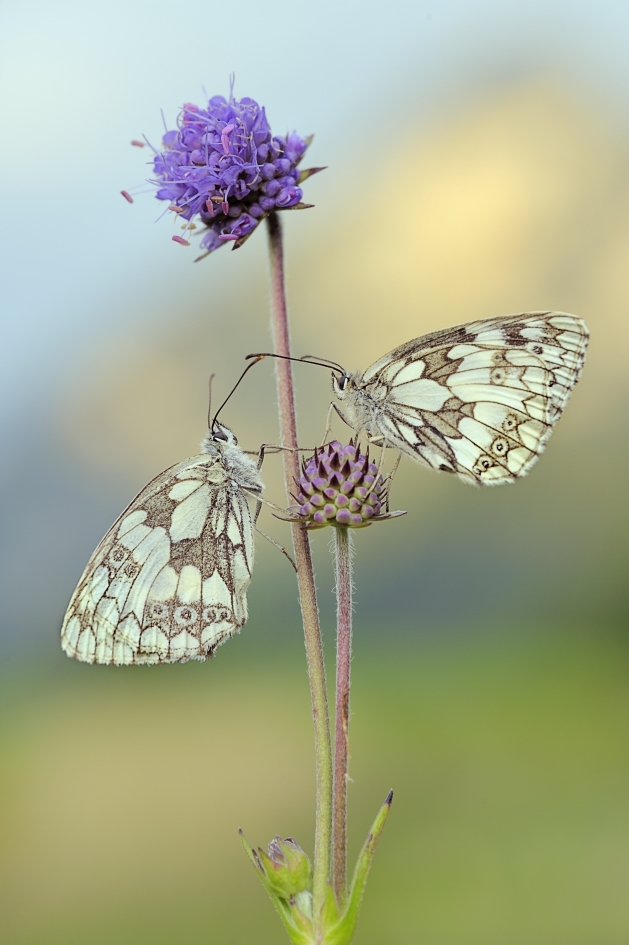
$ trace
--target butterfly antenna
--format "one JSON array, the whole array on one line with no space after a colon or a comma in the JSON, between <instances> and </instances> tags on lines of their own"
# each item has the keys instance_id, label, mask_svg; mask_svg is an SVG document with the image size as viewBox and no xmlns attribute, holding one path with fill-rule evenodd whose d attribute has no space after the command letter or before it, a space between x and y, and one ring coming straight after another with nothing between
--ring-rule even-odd
<instances>
[{"instance_id":1,"label":"butterfly antenna","mask_svg":"<svg viewBox=\"0 0 629 945\"><path fill-rule=\"evenodd\" d=\"M332 360L313 355L305 355L299 360L309 363L318 364L321 366L326 366L339 371L343 374L347 373L344 367Z\"/></svg>"},{"instance_id":2,"label":"butterfly antenna","mask_svg":"<svg viewBox=\"0 0 629 945\"><path fill-rule=\"evenodd\" d=\"M213 419L209 423L209 429L212 430L216 424L217 418L240 384L245 376L251 368L265 357L265 355L261 354L248 357L256 357L247 366L230 392L218 409L214 415Z\"/></svg>"},{"instance_id":3,"label":"butterfly antenna","mask_svg":"<svg viewBox=\"0 0 629 945\"><path fill-rule=\"evenodd\" d=\"M297 362L313 364L337 371L342 374L346 373L345 369L340 365L335 362L323 358L315 360L315 356L307 355L300 358L286 356L274 353L267 353L255 353L247 355L245 359L270 357Z\"/></svg>"},{"instance_id":4,"label":"butterfly antenna","mask_svg":"<svg viewBox=\"0 0 629 945\"><path fill-rule=\"evenodd\" d=\"M211 412L212 390L212 382L215 376L215 373L212 373L209 378L208 387L209 391L208 408L208 429L210 429L211 423Z\"/></svg>"}]
</instances>

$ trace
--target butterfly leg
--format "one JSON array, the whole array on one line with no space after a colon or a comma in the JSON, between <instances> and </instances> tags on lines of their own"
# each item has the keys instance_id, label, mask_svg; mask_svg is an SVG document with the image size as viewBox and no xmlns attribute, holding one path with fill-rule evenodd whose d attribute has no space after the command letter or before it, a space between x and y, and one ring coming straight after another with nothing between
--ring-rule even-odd
<instances>
[{"instance_id":1,"label":"butterfly leg","mask_svg":"<svg viewBox=\"0 0 629 945\"><path fill-rule=\"evenodd\" d=\"M258 527L257 522L263 504L278 512L285 514L285 510L258 495L247 492L247 495L256 500L256 505L253 516L253 528L284 554L291 564L295 571L297 571L295 563L286 549Z\"/></svg>"},{"instance_id":2,"label":"butterfly leg","mask_svg":"<svg viewBox=\"0 0 629 945\"><path fill-rule=\"evenodd\" d=\"M256 507L253 520L255 524L259 515L262 505L265 505L274 511L286 514L286 509L283 508L273 503L256 493L251 492L244 488L243 487L243 492L256 503ZM291 521L294 519L286 519Z\"/></svg>"},{"instance_id":3,"label":"butterfly leg","mask_svg":"<svg viewBox=\"0 0 629 945\"><path fill-rule=\"evenodd\" d=\"M269 444L262 444L259 450L258 455L257 468L258 472L261 468L264 460L265 453L265 449ZM258 507L256 516L256 520L258 514L261 507L261 503L258 503Z\"/></svg>"},{"instance_id":4,"label":"butterfly leg","mask_svg":"<svg viewBox=\"0 0 629 945\"><path fill-rule=\"evenodd\" d=\"M321 446L325 445L331 432L331 423L332 413L336 406L333 401L331 402L328 409L326 420L326 425L322 441Z\"/></svg>"},{"instance_id":5,"label":"butterfly leg","mask_svg":"<svg viewBox=\"0 0 629 945\"><path fill-rule=\"evenodd\" d=\"M265 456L269 453L275 453L283 451L292 452L313 452L315 448L305 447L292 448L280 446L272 444L263 444L258 451L257 471L261 469ZM256 455L256 451L243 451L250 455Z\"/></svg>"},{"instance_id":6,"label":"butterfly leg","mask_svg":"<svg viewBox=\"0 0 629 945\"><path fill-rule=\"evenodd\" d=\"M395 475L399 466L401 459L402 454L398 452L398 456L392 469L385 479L384 484L388 484L386 491L386 496L385 505L387 514L390 510L389 504L390 496L390 489Z\"/></svg>"},{"instance_id":7,"label":"butterfly leg","mask_svg":"<svg viewBox=\"0 0 629 945\"><path fill-rule=\"evenodd\" d=\"M376 483L381 475L382 469L384 465L385 457L385 451L389 445L386 437L378 437L376 438L370 438L369 442L381 446L381 454L378 465L376 476ZM398 451L398 456L392 469L383 481L383 485L389 484L386 493L386 510L388 514L389 510L389 497L391 484L399 466L401 459L401 453Z\"/></svg>"},{"instance_id":8,"label":"butterfly leg","mask_svg":"<svg viewBox=\"0 0 629 945\"><path fill-rule=\"evenodd\" d=\"M297 574L297 568L293 559L286 549L286 548L281 545L270 536L260 529L255 522L256 515L254 518L254 529L260 534L280 551L288 560ZM261 503L259 503L259 508L261 508Z\"/></svg>"},{"instance_id":9,"label":"butterfly leg","mask_svg":"<svg viewBox=\"0 0 629 945\"><path fill-rule=\"evenodd\" d=\"M376 478L376 482L381 474L384 463L385 457L385 453L388 443L385 437L379 438L380 443L376 444L381 446L381 454L378 465L377 469ZM374 442L372 439L370 442Z\"/></svg>"},{"instance_id":10,"label":"butterfly leg","mask_svg":"<svg viewBox=\"0 0 629 945\"><path fill-rule=\"evenodd\" d=\"M331 406L332 406L338 415L344 423L348 426L353 429L352 425L351 425L346 417L342 411L336 403L332 402Z\"/></svg>"}]
</instances>

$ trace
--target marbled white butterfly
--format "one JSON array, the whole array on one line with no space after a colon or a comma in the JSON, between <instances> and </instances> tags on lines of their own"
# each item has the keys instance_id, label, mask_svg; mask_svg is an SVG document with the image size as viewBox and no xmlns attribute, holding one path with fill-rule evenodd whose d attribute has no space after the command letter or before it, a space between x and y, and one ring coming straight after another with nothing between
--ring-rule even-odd
<instances>
[{"instance_id":1,"label":"marbled white butterfly","mask_svg":"<svg viewBox=\"0 0 629 945\"><path fill-rule=\"evenodd\" d=\"M425 335L407 342L379 359L364 372L334 371L332 388L341 406L333 404L342 419L359 434L364 432L374 443L396 448L421 464L455 474L467 482L485 485L508 483L526 474L542 451L581 373L589 336L583 320L563 312L533 312L477 321Z\"/></svg>"}]
</instances>

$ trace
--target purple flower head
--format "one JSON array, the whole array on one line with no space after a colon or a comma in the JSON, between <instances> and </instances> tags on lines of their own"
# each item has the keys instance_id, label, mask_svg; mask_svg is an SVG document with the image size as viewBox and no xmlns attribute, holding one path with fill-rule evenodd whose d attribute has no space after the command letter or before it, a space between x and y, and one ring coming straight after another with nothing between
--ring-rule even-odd
<instances>
[{"instance_id":1,"label":"purple flower head","mask_svg":"<svg viewBox=\"0 0 629 945\"><path fill-rule=\"evenodd\" d=\"M289 510L310 528L319 528L329 525L336 526L365 527L373 522L403 514L403 512L388 513L388 490L386 482L378 473L377 466L369 460L369 454L362 455L359 446L351 441L347 446L334 441L316 451L313 457L302 462L302 473L297 484L300 491L296 497L298 506Z\"/></svg>"},{"instance_id":2,"label":"purple flower head","mask_svg":"<svg viewBox=\"0 0 629 945\"><path fill-rule=\"evenodd\" d=\"M200 246L208 253L229 242L236 248L243 244L264 217L275 210L300 209L310 205L303 204L300 183L321 168L299 172L298 166L311 140L292 133L285 136L273 136L263 107L251 98L236 99L231 95L229 101L221 96L213 96L204 109L189 103L184 105L179 115L176 129L167 131L162 140L162 150L155 153L153 164L158 199L169 201L170 209L189 223L183 230L194 229L193 219L198 218L205 227Z\"/></svg>"}]
</instances>

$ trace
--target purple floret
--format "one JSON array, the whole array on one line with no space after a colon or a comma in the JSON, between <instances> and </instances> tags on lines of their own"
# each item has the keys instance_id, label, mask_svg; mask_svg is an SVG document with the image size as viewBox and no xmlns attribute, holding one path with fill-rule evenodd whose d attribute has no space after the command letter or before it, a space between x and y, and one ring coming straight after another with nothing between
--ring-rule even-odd
<instances>
[{"instance_id":1,"label":"purple floret","mask_svg":"<svg viewBox=\"0 0 629 945\"><path fill-rule=\"evenodd\" d=\"M231 241L235 249L250 235L262 219L272 211L296 207L301 204L300 172L296 169L310 142L293 132L283 137L272 135L264 108L250 98L235 99L213 96L204 109L189 103L184 105L178 119L178 129L165 132L162 141L163 149L155 155L153 162L157 199L168 201L175 212L190 224L197 216L206 228L200 246L208 253Z\"/></svg>"}]
</instances>

